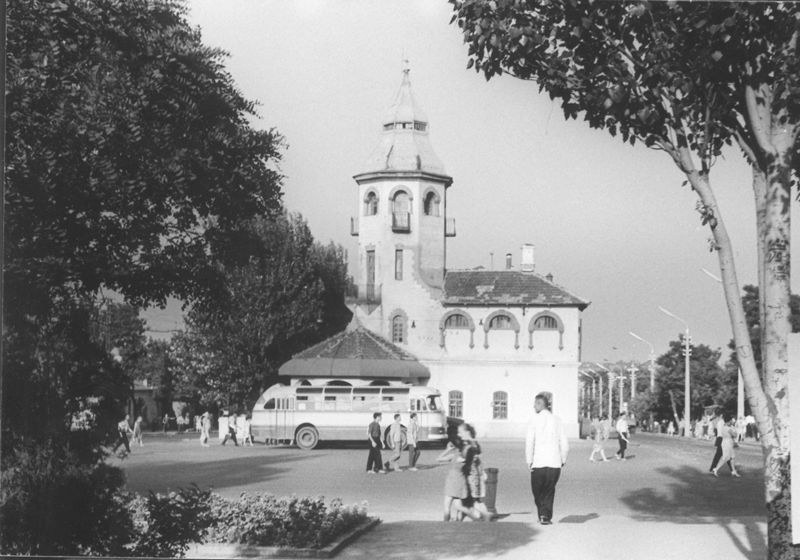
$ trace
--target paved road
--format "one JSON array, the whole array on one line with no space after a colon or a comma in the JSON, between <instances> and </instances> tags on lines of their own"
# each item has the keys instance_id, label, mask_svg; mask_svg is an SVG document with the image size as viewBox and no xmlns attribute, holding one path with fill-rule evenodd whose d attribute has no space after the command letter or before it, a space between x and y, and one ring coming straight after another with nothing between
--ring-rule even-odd
<instances>
[{"instance_id":1,"label":"paved road","mask_svg":"<svg viewBox=\"0 0 800 560\"><path fill-rule=\"evenodd\" d=\"M570 456L557 490L552 547L565 538L569 545L576 545L569 526L594 527L604 542L616 543L609 557L629 556L631 546L645 544L651 533L655 543L667 533L678 539L670 552L703 545L703 557L710 558L703 544L718 548L720 535L737 557L756 558L764 555L764 514L760 448L754 443L744 443L737 451L742 479L731 478L726 467L718 479L706 473L714 450L711 442L637 433L633 438L627 462L589 463L590 441L572 440ZM435 544L441 529L430 534L430 521L440 519L441 498L446 466L434 462L439 450L423 449L419 472L401 472L384 475L368 475L364 472L367 450L360 447L319 449L308 452L289 447L239 447L215 445L202 449L194 438L154 436L120 463L126 471L129 488L136 491L168 491L194 482L203 487L212 487L223 496L236 497L241 491L340 497L347 503L367 502L369 511L387 522L361 545L369 550L371 537L397 544L418 534ZM493 531L481 539L507 551L518 550L531 540L534 516L521 441L487 441L483 443L484 465L500 468L497 505L503 527L469 532L473 540L483 531ZM359 558L359 547L353 548L344 557ZM640 557L673 557L660 548L659 553ZM448 533L454 524L433 524ZM406 553L389 557L415 558L414 554ZM613 455L614 442L609 442L609 456ZM455 548L453 557L466 557Z\"/></svg>"}]
</instances>

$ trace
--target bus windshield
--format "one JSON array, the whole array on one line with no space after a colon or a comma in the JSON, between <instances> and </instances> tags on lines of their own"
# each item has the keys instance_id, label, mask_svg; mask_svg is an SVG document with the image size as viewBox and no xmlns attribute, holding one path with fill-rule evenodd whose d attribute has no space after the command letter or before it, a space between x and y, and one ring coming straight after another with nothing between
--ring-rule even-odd
<instances>
[{"instance_id":1,"label":"bus windshield","mask_svg":"<svg viewBox=\"0 0 800 560\"><path fill-rule=\"evenodd\" d=\"M438 411L443 409L441 400L440 396L436 395L429 395L427 398L428 409L431 411Z\"/></svg>"}]
</instances>

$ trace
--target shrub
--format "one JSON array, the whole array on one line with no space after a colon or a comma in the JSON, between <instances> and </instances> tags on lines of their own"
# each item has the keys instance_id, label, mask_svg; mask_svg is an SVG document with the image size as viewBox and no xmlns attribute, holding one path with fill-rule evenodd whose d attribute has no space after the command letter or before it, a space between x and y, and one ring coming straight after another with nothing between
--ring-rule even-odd
<instances>
[{"instance_id":1,"label":"shrub","mask_svg":"<svg viewBox=\"0 0 800 560\"><path fill-rule=\"evenodd\" d=\"M212 496L209 491L200 490L195 484L186 489L182 489L165 495L151 493L147 497L130 494L128 505L134 528L133 539L127 547L129 556L173 557L183 555L190 544L202 540L207 528L212 524L211 508Z\"/></svg>"},{"instance_id":2,"label":"shrub","mask_svg":"<svg viewBox=\"0 0 800 560\"><path fill-rule=\"evenodd\" d=\"M19 448L9 457L4 458L3 472L0 481L0 542L3 554L63 555L70 554L120 555L125 553L124 545L130 541L133 529L126 503L118 489L123 485L122 471L101 462L87 465L66 447L51 443L42 447Z\"/></svg>"},{"instance_id":3,"label":"shrub","mask_svg":"<svg viewBox=\"0 0 800 560\"><path fill-rule=\"evenodd\" d=\"M251 496L243 493L237 501L229 501L215 495L212 500L211 515L216 520L209 530L207 538L208 542L265 546L321 548L342 534L354 528L367 519L365 506L344 506L338 498L326 505L323 497L309 498L287 497L279 498L269 495L258 494Z\"/></svg>"}]
</instances>

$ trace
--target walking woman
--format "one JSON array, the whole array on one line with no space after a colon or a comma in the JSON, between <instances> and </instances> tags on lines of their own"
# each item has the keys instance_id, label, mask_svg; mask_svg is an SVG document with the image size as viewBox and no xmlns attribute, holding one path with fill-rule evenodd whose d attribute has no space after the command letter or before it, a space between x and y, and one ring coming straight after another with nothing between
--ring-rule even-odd
<instances>
[{"instance_id":1,"label":"walking woman","mask_svg":"<svg viewBox=\"0 0 800 560\"><path fill-rule=\"evenodd\" d=\"M727 464L731 471L731 475L738 478L740 476L735 466L735 450L736 444L735 440L737 436L736 429L731 420L731 416L726 413L724 416L724 425L718 431L718 437L721 437L721 448L722 454L718 465L712 471L713 476L718 476L719 466L724 463Z\"/></svg>"},{"instance_id":2,"label":"walking woman","mask_svg":"<svg viewBox=\"0 0 800 560\"><path fill-rule=\"evenodd\" d=\"M625 412L620 412L616 425L616 429L618 433L619 445L619 449L615 456L617 460L626 460L625 453L629 441L628 426Z\"/></svg>"},{"instance_id":3,"label":"walking woman","mask_svg":"<svg viewBox=\"0 0 800 560\"><path fill-rule=\"evenodd\" d=\"M469 424L464 423L459 426L458 434L465 443L465 463L462 471L466 476L469 495L473 506L483 520L490 521L492 516L483 502L485 495L485 477L482 465L481 448L475 438L476 434L474 427Z\"/></svg>"},{"instance_id":4,"label":"walking woman","mask_svg":"<svg viewBox=\"0 0 800 560\"><path fill-rule=\"evenodd\" d=\"M444 498L444 508L443 517L444 521L451 521L451 509L454 508L460 513L476 520L480 520L480 515L465 507L463 502L469 495L467 479L463 471L465 466L467 446L461 437L456 436L447 443L446 449L437 457L437 461L442 462L450 461L450 465L445 479Z\"/></svg>"},{"instance_id":5,"label":"walking woman","mask_svg":"<svg viewBox=\"0 0 800 560\"><path fill-rule=\"evenodd\" d=\"M143 446L142 430L142 426L143 420L142 416L138 416L134 424L133 431L133 438L134 442L138 443L139 447Z\"/></svg>"},{"instance_id":6,"label":"walking woman","mask_svg":"<svg viewBox=\"0 0 800 560\"><path fill-rule=\"evenodd\" d=\"M595 454L600 453L603 462L609 461L605 454L603 446L604 437L603 428L600 419L595 416L592 421L590 434L593 441L593 448L589 460L591 462L595 462Z\"/></svg>"}]
</instances>

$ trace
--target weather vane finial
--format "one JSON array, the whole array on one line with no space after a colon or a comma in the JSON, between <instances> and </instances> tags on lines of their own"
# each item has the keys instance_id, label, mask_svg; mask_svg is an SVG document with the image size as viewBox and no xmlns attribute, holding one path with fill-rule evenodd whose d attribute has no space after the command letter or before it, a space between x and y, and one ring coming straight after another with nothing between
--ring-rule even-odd
<instances>
[{"instance_id":1,"label":"weather vane finial","mask_svg":"<svg viewBox=\"0 0 800 560\"><path fill-rule=\"evenodd\" d=\"M408 74L410 71L410 67L408 58L406 55L405 48L403 51L402 65L402 69L403 73Z\"/></svg>"}]
</instances>

